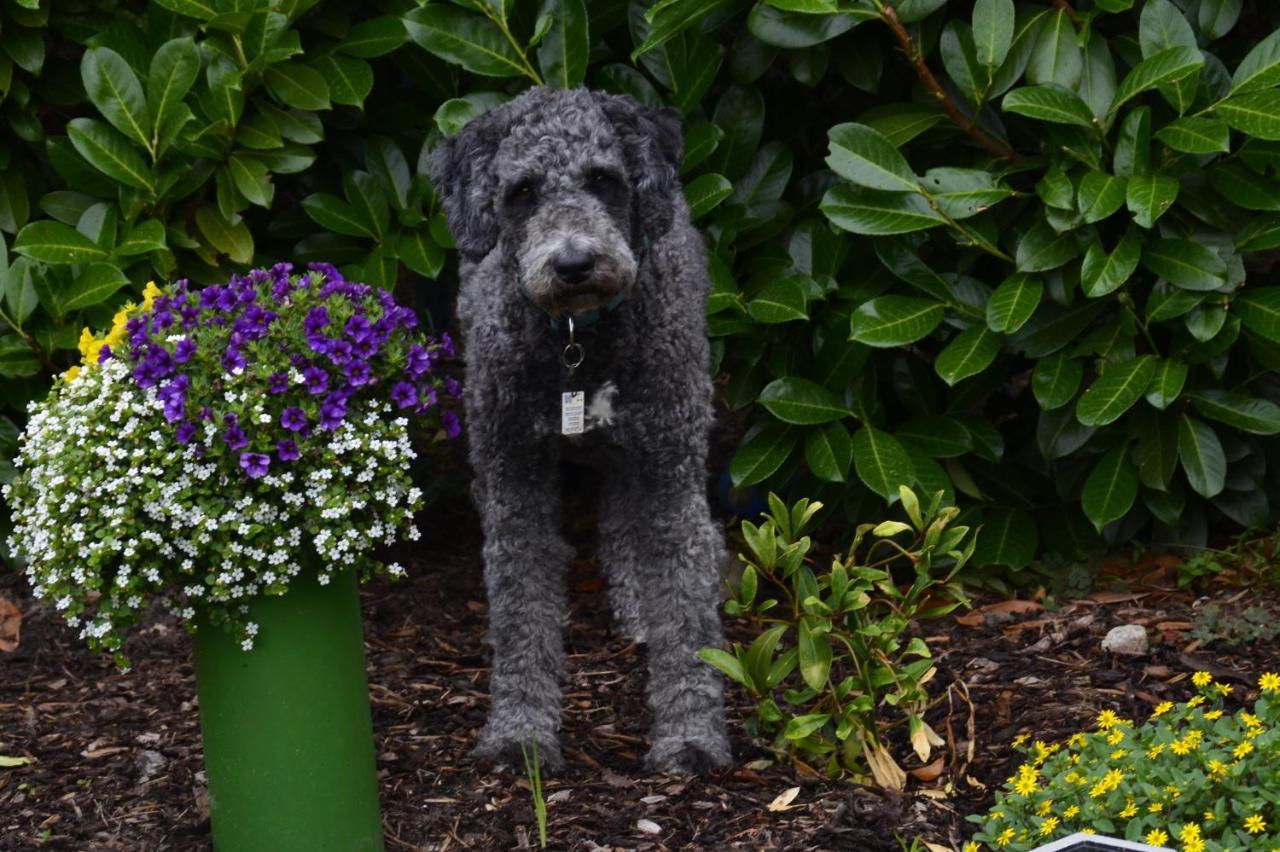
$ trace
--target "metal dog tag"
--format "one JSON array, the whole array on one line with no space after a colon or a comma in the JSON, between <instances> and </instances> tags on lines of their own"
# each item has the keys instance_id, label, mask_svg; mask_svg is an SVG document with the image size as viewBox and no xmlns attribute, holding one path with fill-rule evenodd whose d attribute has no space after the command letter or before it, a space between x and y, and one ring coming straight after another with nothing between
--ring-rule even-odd
<instances>
[{"instance_id":1,"label":"metal dog tag","mask_svg":"<svg viewBox=\"0 0 1280 852\"><path fill-rule=\"evenodd\" d=\"M585 425L585 391L562 392L562 420L561 429L563 435L576 435L583 434Z\"/></svg>"}]
</instances>

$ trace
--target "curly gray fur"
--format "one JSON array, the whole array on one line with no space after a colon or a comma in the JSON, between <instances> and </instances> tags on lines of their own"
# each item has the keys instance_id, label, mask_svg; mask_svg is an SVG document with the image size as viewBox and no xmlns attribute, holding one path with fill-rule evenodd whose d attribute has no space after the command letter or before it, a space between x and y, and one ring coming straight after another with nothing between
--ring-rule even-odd
<instances>
[{"instance_id":1,"label":"curly gray fur","mask_svg":"<svg viewBox=\"0 0 1280 852\"><path fill-rule=\"evenodd\" d=\"M459 314L467 355L466 415L476 503L481 512L493 658L490 713L476 751L484 756L518 763L519 743L535 739L543 765L553 770L562 764L558 741L566 612L564 570L572 551L562 534L560 459L587 460L605 475L600 511L600 550L615 618L630 636L648 645L652 745L646 762L654 769L688 771L729 765L720 674L695 656L700 647L721 645L717 586L724 536L709 514L704 465L713 413L704 314L709 279L701 237L690 223L678 176L682 142L676 113L648 110L627 97L537 88L475 120L433 154L432 175L461 255ZM586 350L586 362L572 373L560 363L566 336L548 323L548 315L597 308L621 293L626 299L577 336ZM579 389L588 394L587 431L571 438L560 434L561 392ZM555 273L574 252L594 258L589 272L575 277Z\"/></svg>"}]
</instances>

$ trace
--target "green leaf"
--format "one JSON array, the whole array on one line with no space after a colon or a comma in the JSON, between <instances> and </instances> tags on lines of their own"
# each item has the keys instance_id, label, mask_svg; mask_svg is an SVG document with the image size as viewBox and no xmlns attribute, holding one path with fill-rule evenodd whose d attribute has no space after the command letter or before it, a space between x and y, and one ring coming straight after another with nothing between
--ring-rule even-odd
<instances>
[{"instance_id":1,"label":"green leaf","mask_svg":"<svg viewBox=\"0 0 1280 852\"><path fill-rule=\"evenodd\" d=\"M403 19L410 38L426 50L475 74L496 77L519 77L528 75L523 58L504 37L496 25L481 17L446 4L431 4L411 11Z\"/></svg>"},{"instance_id":2,"label":"green leaf","mask_svg":"<svg viewBox=\"0 0 1280 852\"><path fill-rule=\"evenodd\" d=\"M1093 114L1099 117L1105 116L1108 108L1114 97L1116 86L1115 68L1110 46L1105 38L1091 37L1085 47L1085 60L1081 82L1078 88L1078 92Z\"/></svg>"},{"instance_id":3,"label":"green leaf","mask_svg":"<svg viewBox=\"0 0 1280 852\"><path fill-rule=\"evenodd\" d=\"M1226 123L1220 119L1205 117L1181 117L1169 123L1156 133L1157 138L1172 149L1184 153L1197 154L1225 153L1229 151L1229 129Z\"/></svg>"},{"instance_id":4,"label":"green leaf","mask_svg":"<svg viewBox=\"0 0 1280 852\"><path fill-rule=\"evenodd\" d=\"M960 456L974 449L974 437L959 418L945 415L928 415L914 418L901 425L895 434L909 449L922 451L934 458L951 458ZM914 461L918 463L919 457L917 453L913 453L916 457Z\"/></svg>"},{"instance_id":5,"label":"green leaf","mask_svg":"<svg viewBox=\"0 0 1280 852\"><path fill-rule=\"evenodd\" d=\"M1268 400L1250 397L1233 391L1217 389L1207 389L1189 394L1190 399L1197 410L1204 416L1245 432L1260 435L1272 435L1280 433L1280 407Z\"/></svg>"},{"instance_id":6,"label":"green leaf","mask_svg":"<svg viewBox=\"0 0 1280 852\"><path fill-rule=\"evenodd\" d=\"M748 433L748 440L738 449L730 463L729 469L733 485L740 488L762 482L778 470L789 456L797 441L795 430L787 424L772 420L756 433Z\"/></svg>"},{"instance_id":7,"label":"green leaf","mask_svg":"<svg viewBox=\"0 0 1280 852\"><path fill-rule=\"evenodd\" d=\"M141 83L127 62L116 52L106 47L94 47L86 51L81 61L81 76L85 91L91 101L108 122L136 144L150 151L152 122Z\"/></svg>"},{"instance_id":8,"label":"green leaf","mask_svg":"<svg viewBox=\"0 0 1280 852\"><path fill-rule=\"evenodd\" d=\"M1064 349L1038 361L1032 373L1031 384L1033 393L1041 409L1045 411L1050 411L1064 406L1074 398L1083 378L1083 365L1080 360L1069 357L1068 351Z\"/></svg>"},{"instance_id":9,"label":"green leaf","mask_svg":"<svg viewBox=\"0 0 1280 852\"><path fill-rule=\"evenodd\" d=\"M1178 420L1172 415L1160 416L1148 411L1139 411L1135 419L1136 442L1133 449L1132 458L1137 468L1139 478L1143 485L1158 492L1167 491L1176 470L1178 459Z\"/></svg>"},{"instance_id":10,"label":"green leaf","mask_svg":"<svg viewBox=\"0 0 1280 852\"><path fill-rule=\"evenodd\" d=\"M1228 100L1219 103L1214 107L1215 113L1234 129L1256 138L1271 141L1280 141L1280 91L1272 89L1235 95Z\"/></svg>"},{"instance_id":11,"label":"green leaf","mask_svg":"<svg viewBox=\"0 0 1280 852\"><path fill-rule=\"evenodd\" d=\"M902 146L922 133L945 120L946 116L941 110L927 105L901 102L885 104L862 113L858 122L877 131L892 145L896 147Z\"/></svg>"},{"instance_id":12,"label":"green leaf","mask_svg":"<svg viewBox=\"0 0 1280 852\"><path fill-rule=\"evenodd\" d=\"M850 339L869 346L882 348L906 345L926 337L940 324L944 316L944 305L938 302L908 296L888 295L866 301L852 313L850 323Z\"/></svg>"},{"instance_id":13,"label":"green leaf","mask_svg":"<svg viewBox=\"0 0 1280 852\"><path fill-rule=\"evenodd\" d=\"M60 311L66 313L101 304L128 282L127 278L116 266L106 263L94 263L83 268L80 273L72 279L71 284L59 293Z\"/></svg>"},{"instance_id":14,"label":"green leaf","mask_svg":"<svg viewBox=\"0 0 1280 852\"><path fill-rule=\"evenodd\" d=\"M1142 252L1142 264L1151 271L1178 287L1194 291L1217 290L1225 285L1226 264L1216 252L1196 242L1179 239L1156 239L1147 243Z\"/></svg>"},{"instance_id":15,"label":"green leaf","mask_svg":"<svg viewBox=\"0 0 1280 852\"><path fill-rule=\"evenodd\" d=\"M908 163L895 146L879 132L867 126L855 123L834 125L828 132L830 151L825 162L840 176L854 183L873 189L893 191L914 191L918 189L917 180Z\"/></svg>"},{"instance_id":16,"label":"green leaf","mask_svg":"<svg viewBox=\"0 0 1280 852\"><path fill-rule=\"evenodd\" d=\"M590 40L588 30L588 14L584 0L545 0L540 15L549 15L553 23L538 47L537 56L544 80L549 85L565 89L571 89L581 86L585 78L590 48Z\"/></svg>"},{"instance_id":17,"label":"green leaf","mask_svg":"<svg viewBox=\"0 0 1280 852\"><path fill-rule=\"evenodd\" d=\"M1280 29L1267 36L1254 46L1241 62L1233 75L1230 92L1235 95L1268 89L1280 84Z\"/></svg>"},{"instance_id":18,"label":"green leaf","mask_svg":"<svg viewBox=\"0 0 1280 852\"><path fill-rule=\"evenodd\" d=\"M964 379L982 372L991 364L999 353L1001 346L1001 337L984 325L977 325L959 334L940 352L934 364L936 372L950 387Z\"/></svg>"},{"instance_id":19,"label":"green leaf","mask_svg":"<svg viewBox=\"0 0 1280 852\"><path fill-rule=\"evenodd\" d=\"M151 172L143 158L125 137L104 123L88 118L77 118L68 123L67 130L68 136L76 150L93 168L110 178L138 189L151 190L153 178Z\"/></svg>"},{"instance_id":20,"label":"green leaf","mask_svg":"<svg viewBox=\"0 0 1280 852\"><path fill-rule=\"evenodd\" d=\"M759 323L774 324L809 319L805 307L805 290L801 282L801 277L792 276L772 281L760 290L747 304L747 310L751 317Z\"/></svg>"},{"instance_id":21,"label":"green leaf","mask_svg":"<svg viewBox=\"0 0 1280 852\"><path fill-rule=\"evenodd\" d=\"M225 220L215 204L204 204L196 209L195 216L197 227L210 245L236 262L246 264L251 263L253 258L253 238L243 221L232 224Z\"/></svg>"},{"instance_id":22,"label":"green leaf","mask_svg":"<svg viewBox=\"0 0 1280 852\"><path fill-rule=\"evenodd\" d=\"M1243 4L1243 0L1201 0L1198 16L1198 22L1201 32L1211 41L1222 37L1234 28L1239 18Z\"/></svg>"},{"instance_id":23,"label":"green leaf","mask_svg":"<svg viewBox=\"0 0 1280 852\"><path fill-rule=\"evenodd\" d=\"M285 106L308 111L326 110L330 108L330 95L328 85L323 75L314 69L297 63L276 63L267 67L263 74L263 81L271 95L279 102Z\"/></svg>"},{"instance_id":24,"label":"green leaf","mask_svg":"<svg viewBox=\"0 0 1280 852\"><path fill-rule=\"evenodd\" d=\"M213 0L156 0L156 5L181 15L196 18L203 21L211 21L221 13Z\"/></svg>"},{"instance_id":25,"label":"green leaf","mask_svg":"<svg viewBox=\"0 0 1280 852\"><path fill-rule=\"evenodd\" d=\"M1149 385L1156 368L1155 360L1150 356L1144 355L1123 362L1110 364L1102 375L1082 394L1076 408L1077 420L1087 426L1104 426L1118 419L1141 398Z\"/></svg>"},{"instance_id":26,"label":"green leaf","mask_svg":"<svg viewBox=\"0 0 1280 852\"><path fill-rule=\"evenodd\" d=\"M1145 58L1167 49L1177 47L1194 47L1196 43L1195 34L1182 12L1169 0L1147 0L1140 15L1139 40L1142 54Z\"/></svg>"},{"instance_id":27,"label":"green leaf","mask_svg":"<svg viewBox=\"0 0 1280 852\"><path fill-rule=\"evenodd\" d=\"M832 392L806 379L795 377L783 377L770 382L760 393L758 400L766 409L778 419L788 423L800 425L816 425L838 420L853 415Z\"/></svg>"},{"instance_id":28,"label":"green leaf","mask_svg":"<svg viewBox=\"0 0 1280 852\"><path fill-rule=\"evenodd\" d=\"M1145 314L1148 322L1162 322L1182 316L1200 304L1205 297L1203 293L1194 293L1175 287L1164 281L1158 281L1152 289L1147 301Z\"/></svg>"},{"instance_id":29,"label":"green leaf","mask_svg":"<svg viewBox=\"0 0 1280 852\"><path fill-rule=\"evenodd\" d=\"M1011 91L1003 97L1001 104L1003 112L1019 114L1044 121L1093 128L1095 120L1092 110L1075 92L1063 86L1054 84L1020 88Z\"/></svg>"},{"instance_id":30,"label":"green leaf","mask_svg":"<svg viewBox=\"0 0 1280 852\"><path fill-rule=\"evenodd\" d=\"M972 16L972 28L975 51L978 61L985 65L991 73L1002 63L1008 54L1012 43L1014 31L1015 11L1013 0L975 0Z\"/></svg>"},{"instance_id":31,"label":"green leaf","mask_svg":"<svg viewBox=\"0 0 1280 852\"><path fill-rule=\"evenodd\" d=\"M1145 393L1145 398L1150 405L1159 410L1164 410L1178 399L1184 386L1188 371L1187 363L1174 358L1156 359L1156 367Z\"/></svg>"},{"instance_id":32,"label":"green leaf","mask_svg":"<svg viewBox=\"0 0 1280 852\"><path fill-rule=\"evenodd\" d=\"M163 251L166 247L166 240L164 226L159 220L149 219L135 225L114 249L114 255L118 257L130 257L148 253L154 251Z\"/></svg>"},{"instance_id":33,"label":"green leaf","mask_svg":"<svg viewBox=\"0 0 1280 852\"><path fill-rule=\"evenodd\" d=\"M986 307L986 320L988 328L995 332L1012 333L1021 328L1030 318L1039 304L1043 293L1043 283L1038 277L1019 272L1012 275L999 285L989 298Z\"/></svg>"},{"instance_id":34,"label":"green leaf","mask_svg":"<svg viewBox=\"0 0 1280 852\"><path fill-rule=\"evenodd\" d=\"M301 205L304 211L319 225L329 231L350 236L375 238L371 227L351 204L329 193L315 193L303 199Z\"/></svg>"},{"instance_id":35,"label":"green leaf","mask_svg":"<svg viewBox=\"0 0 1280 852\"><path fill-rule=\"evenodd\" d=\"M1260 287L1246 289L1233 298L1231 311L1238 316L1247 329L1271 342L1280 343L1280 287Z\"/></svg>"},{"instance_id":36,"label":"green leaf","mask_svg":"<svg viewBox=\"0 0 1280 852\"><path fill-rule=\"evenodd\" d=\"M1121 444L1108 452L1092 470L1084 485L1081 495L1081 508L1099 532L1107 525L1124 517L1133 505L1138 492L1138 481L1136 473L1128 457L1128 444Z\"/></svg>"},{"instance_id":37,"label":"green leaf","mask_svg":"<svg viewBox=\"0 0 1280 852\"><path fill-rule=\"evenodd\" d=\"M250 203L264 207L270 207L274 193L266 167L255 158L241 154L234 154L227 160L227 168L237 189Z\"/></svg>"},{"instance_id":38,"label":"green leaf","mask_svg":"<svg viewBox=\"0 0 1280 852\"><path fill-rule=\"evenodd\" d=\"M820 208L830 221L842 229L859 234L877 236L907 233L935 227L946 223L941 215L931 207L923 197L914 193L890 192L839 185L828 190L821 201Z\"/></svg>"},{"instance_id":39,"label":"green leaf","mask_svg":"<svg viewBox=\"0 0 1280 852\"><path fill-rule=\"evenodd\" d=\"M315 58L308 66L318 72L326 83L328 95L334 103L360 107L371 91L374 83L373 71L369 63L361 59L342 55L329 54Z\"/></svg>"},{"instance_id":40,"label":"green leaf","mask_svg":"<svg viewBox=\"0 0 1280 852\"><path fill-rule=\"evenodd\" d=\"M367 172L357 170L345 173L343 177L343 187L352 209L376 239L381 240L390 228L390 212L387 198L376 178Z\"/></svg>"},{"instance_id":41,"label":"green leaf","mask_svg":"<svg viewBox=\"0 0 1280 852\"><path fill-rule=\"evenodd\" d=\"M1034 85L1053 83L1070 88L1076 87L1081 79L1083 67L1083 57L1071 19L1064 10L1059 9L1049 15L1040 30L1032 50L1026 73L1026 80Z\"/></svg>"},{"instance_id":42,"label":"green leaf","mask_svg":"<svg viewBox=\"0 0 1280 852\"><path fill-rule=\"evenodd\" d=\"M814 475L824 480L834 482L846 482L852 464L853 446L850 436L845 426L839 422L831 422L821 428L809 431L805 439L804 451L807 464Z\"/></svg>"},{"instance_id":43,"label":"green leaf","mask_svg":"<svg viewBox=\"0 0 1280 852\"><path fill-rule=\"evenodd\" d=\"M1127 113L1121 123L1113 157L1113 171L1118 176L1149 175L1151 171L1151 146L1150 141L1151 109L1146 106L1138 106Z\"/></svg>"},{"instance_id":44,"label":"green leaf","mask_svg":"<svg viewBox=\"0 0 1280 852\"><path fill-rule=\"evenodd\" d=\"M891 435L868 425L858 430L852 438L854 463L858 476L867 487L890 502L898 499L898 489L900 485L911 485L915 479L914 470L910 459L902 445Z\"/></svg>"},{"instance_id":45,"label":"green leaf","mask_svg":"<svg viewBox=\"0 0 1280 852\"><path fill-rule=\"evenodd\" d=\"M1127 178L1114 176L1098 171L1089 171L1081 178L1077 199L1078 208L1087 223L1094 223L1109 217L1123 206L1126 200Z\"/></svg>"},{"instance_id":46,"label":"green leaf","mask_svg":"<svg viewBox=\"0 0 1280 852\"><path fill-rule=\"evenodd\" d=\"M685 187L685 196L690 209L690 218L696 220L715 208L733 193L733 186L724 176L713 173L706 173L690 181Z\"/></svg>"},{"instance_id":47,"label":"green leaf","mask_svg":"<svg viewBox=\"0 0 1280 852\"><path fill-rule=\"evenodd\" d=\"M1204 57L1198 49L1192 46L1179 46L1160 51L1143 60L1128 73L1119 86L1108 112L1109 116L1115 114L1122 105L1143 92L1181 80L1200 69L1204 64Z\"/></svg>"},{"instance_id":48,"label":"green leaf","mask_svg":"<svg viewBox=\"0 0 1280 852\"><path fill-rule=\"evenodd\" d=\"M984 212L992 206L1014 194L1010 188L995 185L994 177L990 171L983 169L941 167L928 170L922 181L930 199L944 214L958 220L966 219Z\"/></svg>"},{"instance_id":49,"label":"green leaf","mask_svg":"<svg viewBox=\"0 0 1280 852\"><path fill-rule=\"evenodd\" d=\"M352 26L345 37L336 48L344 54L366 59L379 57L391 52L406 43L408 36L403 21L397 15L385 15L360 22Z\"/></svg>"},{"instance_id":50,"label":"green leaf","mask_svg":"<svg viewBox=\"0 0 1280 852\"><path fill-rule=\"evenodd\" d=\"M833 40L862 22L877 17L873 9L852 8L848 13L828 15L792 14L758 2L747 16L747 24L751 34L765 44L790 49L805 49Z\"/></svg>"},{"instance_id":51,"label":"green leaf","mask_svg":"<svg viewBox=\"0 0 1280 852\"><path fill-rule=\"evenodd\" d=\"M809 618L801 617L797 633L799 658L799 668L803 681L812 689L821 691L826 688L832 660L832 652L828 637L823 633L814 632L811 627ZM795 717L788 725L787 734L792 738L798 739L808 735L826 722L826 714Z\"/></svg>"},{"instance_id":52,"label":"green leaf","mask_svg":"<svg viewBox=\"0 0 1280 852\"><path fill-rule=\"evenodd\" d=\"M17 378L33 376L41 372L41 364L27 342L20 336L7 334L0 337L0 377L11 378Z\"/></svg>"},{"instance_id":53,"label":"green leaf","mask_svg":"<svg viewBox=\"0 0 1280 852\"><path fill-rule=\"evenodd\" d=\"M962 20L954 19L947 22L942 32L939 44L939 48L944 68L954 84L963 92L970 102L977 104L982 102L990 75L988 71L977 59L970 26Z\"/></svg>"},{"instance_id":54,"label":"green leaf","mask_svg":"<svg viewBox=\"0 0 1280 852\"><path fill-rule=\"evenodd\" d=\"M1052 270L1064 265L1079 254L1079 246L1074 233L1070 231L1058 234L1044 219L1040 219L1027 230L1019 241L1016 252L1016 264L1019 272L1036 272Z\"/></svg>"},{"instance_id":55,"label":"green leaf","mask_svg":"<svg viewBox=\"0 0 1280 852\"><path fill-rule=\"evenodd\" d=\"M645 18L651 24L648 35L642 44L633 51L631 57L633 61L643 54L662 45L707 16L729 5L733 0L660 0L646 11Z\"/></svg>"},{"instance_id":56,"label":"green leaf","mask_svg":"<svg viewBox=\"0 0 1280 852\"><path fill-rule=\"evenodd\" d=\"M148 74L146 94L147 107L152 118L152 133L157 142L170 141L176 136L178 130L186 121L183 100L196 80L200 67L200 56L193 40L189 37L173 39L161 45L152 59Z\"/></svg>"},{"instance_id":57,"label":"green leaf","mask_svg":"<svg viewBox=\"0 0 1280 852\"><path fill-rule=\"evenodd\" d=\"M432 240L427 227L406 230L401 233L398 245L398 256L412 270L428 278L435 279L439 274L444 264L446 256L445 250Z\"/></svg>"},{"instance_id":58,"label":"green leaf","mask_svg":"<svg viewBox=\"0 0 1280 852\"><path fill-rule=\"evenodd\" d=\"M1246 209L1267 212L1280 212L1280 183L1249 168L1236 158L1231 158L1214 164L1209 170L1209 179L1215 190L1230 202Z\"/></svg>"},{"instance_id":59,"label":"green leaf","mask_svg":"<svg viewBox=\"0 0 1280 852\"><path fill-rule=\"evenodd\" d=\"M1133 230L1125 234L1111 253L1107 254L1103 245L1097 241L1092 242L1087 249L1081 268L1081 287L1087 297L1099 298L1113 292L1129 280L1137 267L1142 250L1141 240Z\"/></svg>"},{"instance_id":60,"label":"green leaf","mask_svg":"<svg viewBox=\"0 0 1280 852\"><path fill-rule=\"evenodd\" d=\"M993 510L983 514L983 523L977 534L976 545L969 564L977 567L988 566L1003 566L1016 571L1027 566L1034 558L1039 546L1039 537L1035 520L1029 513L1018 510Z\"/></svg>"},{"instance_id":61,"label":"green leaf","mask_svg":"<svg viewBox=\"0 0 1280 852\"><path fill-rule=\"evenodd\" d=\"M29 224L18 233L13 246L14 252L41 262L56 265L84 264L107 259L108 251L72 227L52 220L40 220Z\"/></svg>"},{"instance_id":62,"label":"green leaf","mask_svg":"<svg viewBox=\"0 0 1280 852\"><path fill-rule=\"evenodd\" d=\"M1126 206L1133 215L1135 223L1144 228L1151 228L1154 224L1172 205L1179 192L1179 183L1177 179L1166 175L1146 175L1134 174L1129 178L1126 196Z\"/></svg>"},{"instance_id":63,"label":"green leaf","mask_svg":"<svg viewBox=\"0 0 1280 852\"><path fill-rule=\"evenodd\" d=\"M497 93L479 92L464 97L447 100L438 107L434 115L434 122L445 137L457 134L472 120L505 101L505 97Z\"/></svg>"},{"instance_id":64,"label":"green leaf","mask_svg":"<svg viewBox=\"0 0 1280 852\"><path fill-rule=\"evenodd\" d=\"M741 662L733 655L719 648L702 648L697 651L697 656L702 660L717 669L733 682L744 685L748 684Z\"/></svg>"},{"instance_id":65,"label":"green leaf","mask_svg":"<svg viewBox=\"0 0 1280 852\"><path fill-rule=\"evenodd\" d=\"M1226 467L1226 458L1217 434L1210 426L1184 413L1178 419L1178 450L1182 467L1193 490L1207 499L1211 499L1221 493L1225 485Z\"/></svg>"}]
</instances>

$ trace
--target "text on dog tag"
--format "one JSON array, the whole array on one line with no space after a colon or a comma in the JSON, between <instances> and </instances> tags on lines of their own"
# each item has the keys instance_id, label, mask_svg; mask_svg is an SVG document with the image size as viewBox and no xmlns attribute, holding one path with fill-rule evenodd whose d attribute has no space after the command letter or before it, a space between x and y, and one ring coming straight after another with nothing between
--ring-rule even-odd
<instances>
[{"instance_id":1,"label":"text on dog tag","mask_svg":"<svg viewBox=\"0 0 1280 852\"><path fill-rule=\"evenodd\" d=\"M585 392L581 391L562 392L562 423L561 427L563 435L576 435L584 433Z\"/></svg>"}]
</instances>

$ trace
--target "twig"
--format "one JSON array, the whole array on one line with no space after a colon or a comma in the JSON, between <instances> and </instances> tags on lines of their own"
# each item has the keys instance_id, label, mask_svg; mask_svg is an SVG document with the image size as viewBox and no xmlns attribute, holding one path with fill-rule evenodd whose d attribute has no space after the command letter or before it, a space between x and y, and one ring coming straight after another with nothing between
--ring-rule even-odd
<instances>
[{"instance_id":1,"label":"twig","mask_svg":"<svg viewBox=\"0 0 1280 852\"><path fill-rule=\"evenodd\" d=\"M1066 13L1067 15L1073 23L1078 23L1078 19L1077 14L1070 4L1069 0L1053 0L1053 5L1060 10Z\"/></svg>"},{"instance_id":2,"label":"twig","mask_svg":"<svg viewBox=\"0 0 1280 852\"><path fill-rule=\"evenodd\" d=\"M921 53L890 2L877 3L881 19L890 27L898 41L903 52L911 62L918 77L927 90L937 100L954 124L989 152L1002 159L1014 161L1022 159L1020 155L1005 143L991 136L966 115L942 87L927 65Z\"/></svg>"}]
</instances>

